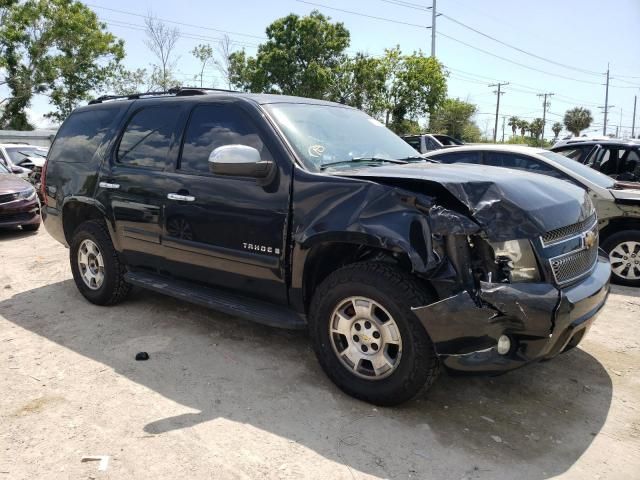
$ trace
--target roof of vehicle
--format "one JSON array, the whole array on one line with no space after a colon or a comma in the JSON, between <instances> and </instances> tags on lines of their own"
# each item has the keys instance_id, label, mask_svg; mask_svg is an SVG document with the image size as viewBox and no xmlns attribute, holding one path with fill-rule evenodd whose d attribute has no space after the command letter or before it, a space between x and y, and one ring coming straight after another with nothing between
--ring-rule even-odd
<instances>
[{"instance_id":1,"label":"roof of vehicle","mask_svg":"<svg viewBox=\"0 0 640 480\"><path fill-rule=\"evenodd\" d=\"M129 95L105 95L97 98L89 102L89 105L80 108L81 111L94 105L112 101L119 102L151 100L171 100L183 97L193 99L198 96L203 100L209 100L213 98L221 98L228 97L245 99L261 105L279 103L287 103L310 104L333 106L348 108L353 108L343 104L317 99L277 94L251 93L227 90L190 87L174 88L166 92L148 92Z\"/></svg>"},{"instance_id":2,"label":"roof of vehicle","mask_svg":"<svg viewBox=\"0 0 640 480\"><path fill-rule=\"evenodd\" d=\"M552 149L557 148L569 148L574 146L583 145L609 145L630 146L640 148L640 143L634 140L628 139L608 139L606 140L595 140L573 141L564 144L557 147L552 147Z\"/></svg>"},{"instance_id":3,"label":"roof of vehicle","mask_svg":"<svg viewBox=\"0 0 640 480\"><path fill-rule=\"evenodd\" d=\"M467 144L458 146L453 150L438 150L426 153L427 156L436 155L445 153L456 153L466 151L506 151L514 153L531 154L540 154L548 151L548 150L541 148L517 145L477 144L472 145Z\"/></svg>"}]
</instances>

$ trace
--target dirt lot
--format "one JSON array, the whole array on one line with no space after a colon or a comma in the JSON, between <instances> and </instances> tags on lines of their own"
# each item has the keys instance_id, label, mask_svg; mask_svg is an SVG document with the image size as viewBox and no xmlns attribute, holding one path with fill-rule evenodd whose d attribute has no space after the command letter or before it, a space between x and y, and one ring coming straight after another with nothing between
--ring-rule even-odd
<instances>
[{"instance_id":1,"label":"dirt lot","mask_svg":"<svg viewBox=\"0 0 640 480\"><path fill-rule=\"evenodd\" d=\"M118 307L100 308L85 301L75 289L68 266L67 251L42 231L33 235L17 231L0 233L0 479L67 478L213 478L217 479L268 478L360 479L364 478L523 479L564 478L640 478L640 340L640 290L615 288L605 309L581 347L552 361L493 378L443 377L429 393L399 408L382 409L351 399L334 387L322 373L303 333L274 330L144 291L135 291L130 300ZM100 471L98 462L80 462L85 455L109 455L107 471ZM148 351L151 359L143 363L133 360L138 351Z\"/></svg>"}]
</instances>

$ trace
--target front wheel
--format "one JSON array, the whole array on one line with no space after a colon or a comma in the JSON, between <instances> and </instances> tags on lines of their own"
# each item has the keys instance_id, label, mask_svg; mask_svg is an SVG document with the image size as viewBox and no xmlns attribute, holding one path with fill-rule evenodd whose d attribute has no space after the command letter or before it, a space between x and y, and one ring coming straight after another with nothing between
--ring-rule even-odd
<instances>
[{"instance_id":1,"label":"front wheel","mask_svg":"<svg viewBox=\"0 0 640 480\"><path fill-rule=\"evenodd\" d=\"M612 234L603 241L601 246L609 256L612 274L612 281L618 284L637 287L640 287L640 230L625 230Z\"/></svg>"},{"instance_id":2,"label":"front wheel","mask_svg":"<svg viewBox=\"0 0 640 480\"><path fill-rule=\"evenodd\" d=\"M432 342L411 308L431 303L435 300L403 271L392 265L376 262L352 264L335 272L323 281L316 291L312 301L309 320L311 337L316 354L323 369L333 382L345 392L357 398L376 404L389 406L399 404L415 396L425 385L430 386L438 374L438 362Z\"/></svg>"}]
</instances>

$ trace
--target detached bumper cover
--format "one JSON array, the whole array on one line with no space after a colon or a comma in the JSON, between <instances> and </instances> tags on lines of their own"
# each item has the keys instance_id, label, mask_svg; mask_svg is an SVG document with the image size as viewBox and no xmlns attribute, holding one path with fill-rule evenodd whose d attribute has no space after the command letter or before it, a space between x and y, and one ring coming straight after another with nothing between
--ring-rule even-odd
<instances>
[{"instance_id":1,"label":"detached bumper cover","mask_svg":"<svg viewBox=\"0 0 640 480\"><path fill-rule=\"evenodd\" d=\"M469 372L498 373L514 369L537 360L552 358L569 347L575 346L582 338L604 305L609 292L610 264L604 256L600 256L591 275L574 285L561 289L549 284L503 284L481 283L479 296L482 301L480 307L467 291L430 305L413 309L432 339L437 353L446 367L453 370ZM509 335L512 341L512 348L507 355L499 355L496 350L497 340L503 334Z\"/></svg>"}]
</instances>

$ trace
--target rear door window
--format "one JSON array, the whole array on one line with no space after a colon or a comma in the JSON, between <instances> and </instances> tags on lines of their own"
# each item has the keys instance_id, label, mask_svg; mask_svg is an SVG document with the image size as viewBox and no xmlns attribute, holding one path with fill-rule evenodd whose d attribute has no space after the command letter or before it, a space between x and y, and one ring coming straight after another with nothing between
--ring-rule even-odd
<instances>
[{"instance_id":1,"label":"rear door window","mask_svg":"<svg viewBox=\"0 0 640 480\"><path fill-rule=\"evenodd\" d=\"M419 137L405 137L404 140L412 147L419 152L421 152L421 138Z\"/></svg>"},{"instance_id":2,"label":"rear door window","mask_svg":"<svg viewBox=\"0 0 640 480\"><path fill-rule=\"evenodd\" d=\"M54 162L87 163L91 161L103 139L117 118L119 110L112 108L101 109L97 108L71 114L61 127L48 154L48 162Z\"/></svg>"},{"instance_id":3,"label":"rear door window","mask_svg":"<svg viewBox=\"0 0 640 480\"><path fill-rule=\"evenodd\" d=\"M247 114L234 105L204 105L195 107L191 115L185 136L179 167L180 171L202 174L209 174L208 160L211 153L215 148L226 145L237 144L256 148L260 154L263 161L271 161L272 157L256 127Z\"/></svg>"},{"instance_id":4,"label":"rear door window","mask_svg":"<svg viewBox=\"0 0 640 480\"><path fill-rule=\"evenodd\" d=\"M119 163L130 166L158 169L163 169L168 165L172 165L175 159L175 154L172 160L169 157L172 145L179 140L180 107L172 105L149 107L137 111L130 120L127 125L119 145L116 158Z\"/></svg>"},{"instance_id":5,"label":"rear door window","mask_svg":"<svg viewBox=\"0 0 640 480\"><path fill-rule=\"evenodd\" d=\"M446 164L461 163L478 164L482 164L482 153L475 151L468 152L464 152L448 153L438 155L434 155L432 158Z\"/></svg>"}]
</instances>

